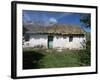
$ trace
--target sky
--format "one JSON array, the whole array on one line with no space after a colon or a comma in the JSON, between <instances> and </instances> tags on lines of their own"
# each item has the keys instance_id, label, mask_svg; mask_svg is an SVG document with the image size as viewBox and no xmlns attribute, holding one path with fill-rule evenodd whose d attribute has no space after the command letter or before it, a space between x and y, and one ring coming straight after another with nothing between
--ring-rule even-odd
<instances>
[{"instance_id":1,"label":"sky","mask_svg":"<svg viewBox=\"0 0 100 80\"><path fill-rule=\"evenodd\" d=\"M44 11L39 11L27 10L23 10L23 15L22 13L23 17L23 21L24 23L28 23L35 24L33 23L37 24L35 23L41 24L45 26L47 26L50 25L48 26L59 23L60 24L76 24L81 25L80 18L80 14L81 14L83 13L78 13L64 12L58 12ZM90 28L84 28L82 25L81 28L83 28L86 32L90 32Z\"/></svg>"}]
</instances>

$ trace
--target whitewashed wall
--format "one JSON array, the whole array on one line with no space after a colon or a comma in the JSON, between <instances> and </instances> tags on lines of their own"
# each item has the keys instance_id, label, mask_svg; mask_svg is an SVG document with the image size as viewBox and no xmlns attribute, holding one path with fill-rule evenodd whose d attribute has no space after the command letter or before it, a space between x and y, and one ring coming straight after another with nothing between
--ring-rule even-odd
<instances>
[{"instance_id":1,"label":"whitewashed wall","mask_svg":"<svg viewBox=\"0 0 100 80\"><path fill-rule=\"evenodd\" d=\"M73 37L73 38L72 42L69 42L69 37L67 36L62 37L64 36L54 36L53 39L53 48L59 48L66 49L64 48L73 49L79 49L83 48L83 45L82 44L85 39L85 37ZM30 47L35 47L40 45L41 47L41 45L46 48L48 48L48 35L41 35L37 34L39 35L31 35L29 41L25 42L25 45L23 46Z\"/></svg>"},{"instance_id":2,"label":"whitewashed wall","mask_svg":"<svg viewBox=\"0 0 100 80\"><path fill-rule=\"evenodd\" d=\"M55 48L61 48L65 49L63 48L74 49L79 49L83 48L83 45L82 44L85 39L85 37L73 37L73 38L72 42L69 42L69 37L68 36L64 37L60 36L56 36L54 37L53 46Z\"/></svg>"},{"instance_id":3,"label":"whitewashed wall","mask_svg":"<svg viewBox=\"0 0 100 80\"><path fill-rule=\"evenodd\" d=\"M46 35L31 35L30 38L29 42L29 46L31 47L40 46L38 45L42 46L41 45L45 47L46 49L47 47L48 36Z\"/></svg>"}]
</instances>

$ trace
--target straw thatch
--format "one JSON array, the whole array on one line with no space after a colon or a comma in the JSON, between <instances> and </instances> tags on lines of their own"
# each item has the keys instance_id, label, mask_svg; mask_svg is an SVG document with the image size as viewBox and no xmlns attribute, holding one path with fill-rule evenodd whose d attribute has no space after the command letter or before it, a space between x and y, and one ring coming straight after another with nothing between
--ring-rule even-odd
<instances>
[{"instance_id":1,"label":"straw thatch","mask_svg":"<svg viewBox=\"0 0 100 80\"><path fill-rule=\"evenodd\" d=\"M84 32L81 28L80 25L64 24L54 24L56 25L45 27L41 26L27 25L23 26L28 30L27 33L54 33L57 34L55 33L60 34L84 34Z\"/></svg>"}]
</instances>

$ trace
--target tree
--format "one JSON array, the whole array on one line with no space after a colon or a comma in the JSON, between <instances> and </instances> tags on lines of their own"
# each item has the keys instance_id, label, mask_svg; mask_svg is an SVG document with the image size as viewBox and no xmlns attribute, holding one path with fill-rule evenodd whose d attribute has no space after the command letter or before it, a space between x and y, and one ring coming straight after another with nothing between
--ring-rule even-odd
<instances>
[{"instance_id":1,"label":"tree","mask_svg":"<svg viewBox=\"0 0 100 80\"><path fill-rule=\"evenodd\" d=\"M90 28L91 26L91 15L89 14L82 14L80 15L80 19L81 23L85 26L83 27Z\"/></svg>"},{"instance_id":2,"label":"tree","mask_svg":"<svg viewBox=\"0 0 100 80\"><path fill-rule=\"evenodd\" d=\"M91 65L91 36L90 32L85 32L86 38L86 43L85 41L86 45L86 49L82 50L80 50L80 54L81 52L80 56L80 60L82 64L80 64L85 66L86 65ZM80 20L82 24L83 27L86 28L91 28L91 15L89 14L81 14L80 16Z\"/></svg>"}]
</instances>

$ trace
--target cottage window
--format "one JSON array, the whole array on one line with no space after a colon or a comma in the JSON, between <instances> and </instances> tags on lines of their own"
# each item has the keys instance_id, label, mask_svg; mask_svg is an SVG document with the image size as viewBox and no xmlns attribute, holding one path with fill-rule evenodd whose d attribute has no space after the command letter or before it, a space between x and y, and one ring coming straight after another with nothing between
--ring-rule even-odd
<instances>
[{"instance_id":1,"label":"cottage window","mask_svg":"<svg viewBox=\"0 0 100 80\"><path fill-rule=\"evenodd\" d=\"M69 36L69 42L72 42L73 40L73 36Z\"/></svg>"},{"instance_id":2,"label":"cottage window","mask_svg":"<svg viewBox=\"0 0 100 80\"><path fill-rule=\"evenodd\" d=\"M66 36L63 36L64 39L66 39Z\"/></svg>"},{"instance_id":3,"label":"cottage window","mask_svg":"<svg viewBox=\"0 0 100 80\"><path fill-rule=\"evenodd\" d=\"M26 35L25 37L25 41L29 41L29 35Z\"/></svg>"}]
</instances>

